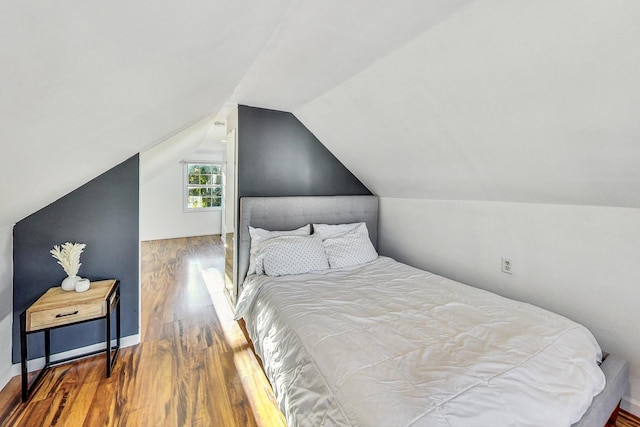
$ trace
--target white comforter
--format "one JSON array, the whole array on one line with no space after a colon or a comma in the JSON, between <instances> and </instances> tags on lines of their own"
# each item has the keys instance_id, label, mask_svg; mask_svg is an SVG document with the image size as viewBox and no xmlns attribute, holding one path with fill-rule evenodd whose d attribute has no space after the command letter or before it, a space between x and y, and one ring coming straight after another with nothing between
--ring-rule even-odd
<instances>
[{"instance_id":1,"label":"white comforter","mask_svg":"<svg viewBox=\"0 0 640 427\"><path fill-rule=\"evenodd\" d=\"M517 302L382 257L365 265L331 271L284 277L251 276L246 282L236 310L237 316L246 318L248 328L289 426L353 425L359 426L568 426L579 420L595 396L604 388L605 378L598 365L602 353L588 329L565 318L528 304Z\"/></svg>"}]
</instances>

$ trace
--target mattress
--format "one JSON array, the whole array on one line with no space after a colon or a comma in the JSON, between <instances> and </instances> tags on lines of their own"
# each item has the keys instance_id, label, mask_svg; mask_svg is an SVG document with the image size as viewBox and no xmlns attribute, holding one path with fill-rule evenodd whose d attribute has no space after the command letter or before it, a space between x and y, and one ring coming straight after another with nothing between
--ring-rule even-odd
<instances>
[{"instance_id":1,"label":"mattress","mask_svg":"<svg viewBox=\"0 0 640 427\"><path fill-rule=\"evenodd\" d=\"M605 377L599 366L601 351L592 334L584 327L568 319L534 306L504 298L397 262L389 258L380 257L373 262L358 266L301 275L276 277L249 275L236 308L237 318L243 317L280 406L290 426L338 425L343 426L569 426L581 419L594 397L605 387Z\"/></svg>"}]
</instances>

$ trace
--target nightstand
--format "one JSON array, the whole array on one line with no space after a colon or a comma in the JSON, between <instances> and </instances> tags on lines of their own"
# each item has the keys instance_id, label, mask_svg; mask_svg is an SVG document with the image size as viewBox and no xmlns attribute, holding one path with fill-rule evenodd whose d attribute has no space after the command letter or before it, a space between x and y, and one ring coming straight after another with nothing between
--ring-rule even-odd
<instances>
[{"instance_id":1,"label":"nightstand","mask_svg":"<svg viewBox=\"0 0 640 427\"><path fill-rule=\"evenodd\" d=\"M88 356L104 352L106 353L106 377L110 376L117 357L120 346L120 289L118 280L111 279L100 281L92 282L89 290L81 293L64 291L60 286L51 288L23 312L20 317L21 360L22 380L22 402L26 401L50 367ZM105 318L106 322L105 332L106 340L105 348L95 351L55 361L50 361L50 331L54 329ZM44 332L45 356L45 365L29 387L28 381L28 371L27 336L36 332ZM116 346L111 346L111 319L114 309L116 313Z\"/></svg>"}]
</instances>

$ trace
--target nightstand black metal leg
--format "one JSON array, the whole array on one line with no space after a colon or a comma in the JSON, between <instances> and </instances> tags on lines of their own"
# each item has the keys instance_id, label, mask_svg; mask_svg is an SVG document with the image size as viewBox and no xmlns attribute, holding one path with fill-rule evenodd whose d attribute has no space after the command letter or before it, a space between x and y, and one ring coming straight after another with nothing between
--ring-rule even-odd
<instances>
[{"instance_id":1,"label":"nightstand black metal leg","mask_svg":"<svg viewBox=\"0 0 640 427\"><path fill-rule=\"evenodd\" d=\"M21 365L22 387L22 401L26 402L28 395L28 383L27 360L27 346L26 323L26 313L23 312L20 316L20 330L21 352Z\"/></svg>"},{"instance_id":2,"label":"nightstand black metal leg","mask_svg":"<svg viewBox=\"0 0 640 427\"><path fill-rule=\"evenodd\" d=\"M110 306L107 311L106 320L106 376L110 378L111 372L111 313Z\"/></svg>"},{"instance_id":3,"label":"nightstand black metal leg","mask_svg":"<svg viewBox=\"0 0 640 427\"><path fill-rule=\"evenodd\" d=\"M116 308L116 329L117 336L116 338L117 344L116 355L120 348L121 326L121 315L120 294L120 289L118 284L117 295L118 302Z\"/></svg>"},{"instance_id":4,"label":"nightstand black metal leg","mask_svg":"<svg viewBox=\"0 0 640 427\"><path fill-rule=\"evenodd\" d=\"M45 349L45 370L50 364L51 347L50 342L51 344L50 335L50 329L49 331L48 329L44 331Z\"/></svg>"}]
</instances>

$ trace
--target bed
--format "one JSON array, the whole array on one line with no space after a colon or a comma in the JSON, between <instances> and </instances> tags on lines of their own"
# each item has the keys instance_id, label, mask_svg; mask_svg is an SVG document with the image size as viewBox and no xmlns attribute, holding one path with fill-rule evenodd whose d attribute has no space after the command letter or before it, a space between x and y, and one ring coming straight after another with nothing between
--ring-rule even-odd
<instances>
[{"instance_id":1,"label":"bed","mask_svg":"<svg viewBox=\"0 0 640 427\"><path fill-rule=\"evenodd\" d=\"M238 258L242 286L236 314L245 319L249 333L289 425L547 425L604 426L628 387L628 364L613 354L601 361L600 348L586 328L534 306L506 299L379 256L371 262L344 267L276 277L250 274L249 249L251 241L249 226L272 230L293 230L310 223L336 224L364 222L371 244L377 245L378 200L373 196L242 198Z\"/></svg>"}]
</instances>

